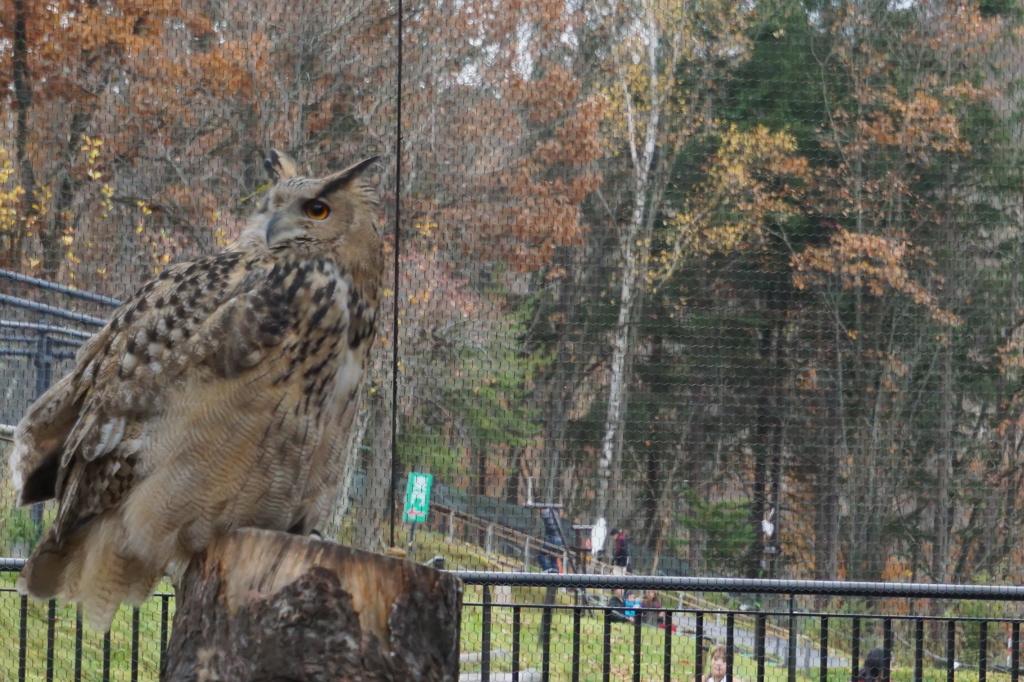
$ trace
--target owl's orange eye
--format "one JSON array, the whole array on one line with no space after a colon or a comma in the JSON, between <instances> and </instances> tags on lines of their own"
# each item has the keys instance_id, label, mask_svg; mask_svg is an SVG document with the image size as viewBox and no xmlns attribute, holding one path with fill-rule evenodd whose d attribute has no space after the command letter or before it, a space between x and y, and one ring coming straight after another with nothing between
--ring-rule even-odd
<instances>
[{"instance_id":1,"label":"owl's orange eye","mask_svg":"<svg viewBox=\"0 0 1024 682\"><path fill-rule=\"evenodd\" d=\"M322 201L318 200L311 200L304 205L304 213L310 218L317 220L324 220L330 213L330 207Z\"/></svg>"}]
</instances>

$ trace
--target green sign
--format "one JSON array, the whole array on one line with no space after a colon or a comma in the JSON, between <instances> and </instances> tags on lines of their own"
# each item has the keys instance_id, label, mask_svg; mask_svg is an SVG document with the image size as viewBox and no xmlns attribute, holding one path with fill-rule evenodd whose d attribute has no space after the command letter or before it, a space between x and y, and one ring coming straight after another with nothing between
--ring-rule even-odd
<instances>
[{"instance_id":1,"label":"green sign","mask_svg":"<svg viewBox=\"0 0 1024 682\"><path fill-rule=\"evenodd\" d=\"M412 473L409 478L407 488L404 507L403 520L410 522L422 522L426 521L429 508L430 495L433 476L430 474Z\"/></svg>"}]
</instances>

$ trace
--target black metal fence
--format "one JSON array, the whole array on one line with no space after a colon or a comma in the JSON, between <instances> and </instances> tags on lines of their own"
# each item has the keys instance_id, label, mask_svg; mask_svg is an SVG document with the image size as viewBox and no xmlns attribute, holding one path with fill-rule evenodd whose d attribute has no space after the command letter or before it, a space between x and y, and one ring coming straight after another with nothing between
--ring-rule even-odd
<instances>
[{"instance_id":1,"label":"black metal fence","mask_svg":"<svg viewBox=\"0 0 1024 682\"><path fill-rule=\"evenodd\" d=\"M27 405L26 397L34 398L43 393L60 374L54 374L61 364L74 359L76 349L107 321L104 317L74 309L84 303L89 309L108 310L121 305L119 300L90 292L77 290L54 282L31 277L12 271L0 269L0 279L8 290L19 286L30 292L31 298L0 292L0 358L28 358L30 368L31 382L9 381L9 385L16 384L19 391L16 395L9 395L1 415L6 423L14 423ZM61 300L62 306L45 300L48 296ZM18 373L7 370L5 374L12 380Z\"/></svg>"},{"instance_id":2,"label":"black metal fence","mask_svg":"<svg viewBox=\"0 0 1024 682\"><path fill-rule=\"evenodd\" d=\"M84 626L80 610L68 607L61 608L54 599L42 604L21 595L5 581L0 590L0 603L5 614L17 614L16 627L7 626L0 638L0 680L73 680L77 682L84 680L132 680L155 680L165 655L173 612L173 594L165 592L156 593L144 607L123 611L112 629L102 634L89 631ZM0 558L0 575L9 576L19 571L24 563L22 558Z\"/></svg>"},{"instance_id":3,"label":"black metal fence","mask_svg":"<svg viewBox=\"0 0 1024 682\"><path fill-rule=\"evenodd\" d=\"M880 648L885 656L877 681L1019 680L1021 620L995 616L1007 602L1024 602L1024 587L758 580L479 572L458 572L467 589L461 627L462 681L547 680L704 680L714 647L724 646L727 678L736 682L837 682L855 678L870 649ZM140 608L123 610L111 632L101 635L86 630L76 611L30 601L10 587L1 587L0 600L4 611L18 611L17 626L2 635L0 680L156 680L165 653L173 612L173 595L162 591ZM659 607L634 607L633 622L621 622L602 593L615 589L654 591L665 602ZM0 572L18 571L21 559L2 559ZM975 615L951 615L953 610L969 611ZM758 600L754 609L743 605Z\"/></svg>"},{"instance_id":4,"label":"black metal fence","mask_svg":"<svg viewBox=\"0 0 1024 682\"><path fill-rule=\"evenodd\" d=\"M73 288L8 270L0 269L0 279L6 291L20 293L0 293L0 360L5 380L0 403L0 422L6 430L0 437L10 438L9 426L16 423L32 399L39 396L68 369L78 347L106 322L103 314L121 304L117 299ZM30 545L38 535L42 525L43 505L35 505L31 511L32 527L23 530L21 539ZM9 552L14 549L16 530L11 528L11 517L0 518L0 531L5 531L6 541L0 551ZM10 491L0 488L0 502L9 503L5 498Z\"/></svg>"},{"instance_id":5,"label":"black metal fence","mask_svg":"<svg viewBox=\"0 0 1024 682\"><path fill-rule=\"evenodd\" d=\"M995 673L1015 682L1019 679L1020 620L979 614L1000 612L999 603L1024 601L1024 589L1014 587L884 583L522 574L461 572L468 591L461 622L465 680L704 680L711 652L717 644L725 647L727 680L836 682L856 677L870 649L880 648L885 656L877 680L976 679L982 682ZM679 601L654 608L636 608L632 623L613 617L616 611L593 592L608 589L651 590ZM974 616L950 615L947 605L972 603ZM746 597L761 600L761 609L729 607ZM530 588L545 590L544 603L516 598L530 594ZM801 598L827 602L819 608L802 609ZM685 604L699 594L705 598L703 605ZM513 585L524 591L509 599ZM927 615L932 609L943 615Z\"/></svg>"}]
</instances>

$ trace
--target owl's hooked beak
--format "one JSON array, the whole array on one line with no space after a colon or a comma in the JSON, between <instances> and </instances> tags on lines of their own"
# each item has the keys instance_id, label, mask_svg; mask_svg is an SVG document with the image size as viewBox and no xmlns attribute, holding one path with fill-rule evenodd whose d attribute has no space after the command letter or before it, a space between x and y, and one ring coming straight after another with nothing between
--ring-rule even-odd
<instances>
[{"instance_id":1,"label":"owl's hooked beak","mask_svg":"<svg viewBox=\"0 0 1024 682\"><path fill-rule=\"evenodd\" d=\"M286 209L274 213L267 225L266 232L266 239L268 246L272 246L277 243L294 237L302 232L301 226L295 224L295 220L285 220L286 216Z\"/></svg>"},{"instance_id":2,"label":"owl's hooked beak","mask_svg":"<svg viewBox=\"0 0 1024 682\"><path fill-rule=\"evenodd\" d=\"M268 223L266 229L265 237L268 244L270 244L276 228L279 222L281 216L280 212L275 212Z\"/></svg>"}]
</instances>

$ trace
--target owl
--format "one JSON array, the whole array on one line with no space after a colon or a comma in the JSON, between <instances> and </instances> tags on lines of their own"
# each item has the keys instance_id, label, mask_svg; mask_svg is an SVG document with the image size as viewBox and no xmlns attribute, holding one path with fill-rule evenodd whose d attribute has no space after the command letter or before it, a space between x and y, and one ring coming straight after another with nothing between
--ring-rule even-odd
<instances>
[{"instance_id":1,"label":"owl","mask_svg":"<svg viewBox=\"0 0 1024 682\"><path fill-rule=\"evenodd\" d=\"M275 151L266 165L276 181L238 241L224 252L169 267L134 293L78 352L75 369L39 398L17 424L11 469L23 506L56 497L59 504L55 520L27 561L18 580L19 591L37 598L81 603L92 627L107 630L120 603L140 604L165 574L177 575L214 536L242 526L308 534L330 513L346 463L349 435L375 333L383 270L383 244L375 197L362 177L373 158L322 178L298 177L293 161Z\"/></svg>"}]
</instances>

